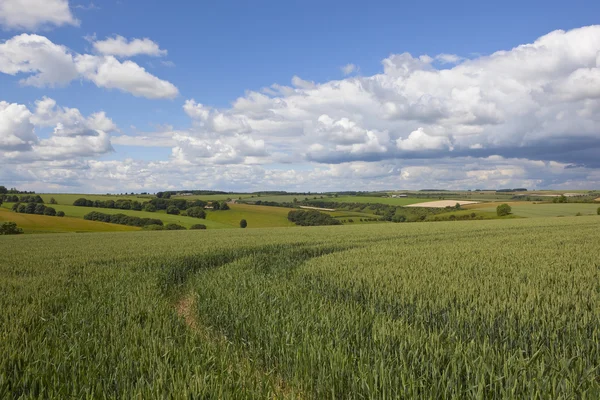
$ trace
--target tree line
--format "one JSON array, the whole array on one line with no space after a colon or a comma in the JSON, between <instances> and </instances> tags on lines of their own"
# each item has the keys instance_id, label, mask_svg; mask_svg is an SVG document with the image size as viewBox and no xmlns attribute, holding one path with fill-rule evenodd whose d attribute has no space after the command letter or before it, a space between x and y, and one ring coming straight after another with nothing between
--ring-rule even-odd
<instances>
[{"instance_id":1,"label":"tree line","mask_svg":"<svg viewBox=\"0 0 600 400\"><path fill-rule=\"evenodd\" d=\"M200 214L204 213L203 208L209 206L214 210L230 210L228 204L224 201L220 202L214 201L209 204L207 201L199 200L194 200L190 201L182 199L155 198L145 202L140 202L136 200L123 199L115 200L92 200L84 198L80 198L74 201L73 205L83 207L103 208L154 212L158 210L164 210L169 214L179 215L183 211L194 209L193 214ZM204 216L198 216L198 218L204 218ZM200 213L199 209L201 209L203 213ZM190 215L188 211L188 215L194 216L196 215Z\"/></svg>"},{"instance_id":2,"label":"tree line","mask_svg":"<svg viewBox=\"0 0 600 400\"><path fill-rule=\"evenodd\" d=\"M97 211L93 211L83 216L85 220L97 221L109 223L125 225L131 226L144 227L150 225L156 225L163 226L163 221L159 219L153 218L142 218L134 216L131 216L119 213L117 214L105 214Z\"/></svg>"},{"instance_id":3,"label":"tree line","mask_svg":"<svg viewBox=\"0 0 600 400\"><path fill-rule=\"evenodd\" d=\"M293 210L288 213L288 220L295 223L296 225L307 226L335 225L341 225L342 223L338 220L328 215L315 210Z\"/></svg>"},{"instance_id":4,"label":"tree line","mask_svg":"<svg viewBox=\"0 0 600 400\"><path fill-rule=\"evenodd\" d=\"M18 196L15 194L3 194L5 195L0 195L0 201L17 203L15 202L32 203L39 203L43 205L44 201L41 196L37 195L24 195Z\"/></svg>"},{"instance_id":5,"label":"tree line","mask_svg":"<svg viewBox=\"0 0 600 400\"><path fill-rule=\"evenodd\" d=\"M64 217L65 213L62 211L57 211L52 207L46 206L40 203L29 203L25 204L21 203L15 203L12 207L13 212L29 214L33 214L51 216Z\"/></svg>"}]
</instances>

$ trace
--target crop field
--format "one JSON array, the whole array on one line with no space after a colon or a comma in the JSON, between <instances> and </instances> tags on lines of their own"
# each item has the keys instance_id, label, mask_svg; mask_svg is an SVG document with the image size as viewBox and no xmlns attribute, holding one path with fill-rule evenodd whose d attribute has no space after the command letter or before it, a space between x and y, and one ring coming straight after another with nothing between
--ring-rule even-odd
<instances>
[{"instance_id":1,"label":"crop field","mask_svg":"<svg viewBox=\"0 0 600 400\"><path fill-rule=\"evenodd\" d=\"M521 202L510 203L512 210L512 214L517 216L529 218L571 216L575 216L578 212L584 215L596 215L599 204L583 203L549 203L537 204ZM487 207L485 204L481 204L477 209L483 211L494 212L495 208L498 204L494 203Z\"/></svg>"},{"instance_id":2,"label":"crop field","mask_svg":"<svg viewBox=\"0 0 600 400\"><path fill-rule=\"evenodd\" d=\"M140 230L140 228L128 226L103 223L104 222L89 221L77 218L47 216L31 214L23 214L15 213L5 208L0 208L0 222L10 221L17 223L18 227L23 229L25 233L51 233L74 232L99 232L122 231L133 231Z\"/></svg>"},{"instance_id":3,"label":"crop field","mask_svg":"<svg viewBox=\"0 0 600 400\"><path fill-rule=\"evenodd\" d=\"M287 219L287 215L291 209L278 207L261 206L242 204L229 204L230 210L224 211L207 212L207 221L212 222L216 222L234 227L239 227L239 223L241 219L246 219L248 224L248 228L282 227L291 226L295 226L295 224Z\"/></svg>"},{"instance_id":4,"label":"crop field","mask_svg":"<svg viewBox=\"0 0 600 400\"><path fill-rule=\"evenodd\" d=\"M140 202L147 201L154 197L150 195L109 195L87 194L40 194L40 195L46 204L49 204L51 198L54 198L58 204L65 205L72 205L74 201L80 198L84 198L92 200L97 200L101 201L112 200L116 201L119 200L136 200Z\"/></svg>"},{"instance_id":5,"label":"crop field","mask_svg":"<svg viewBox=\"0 0 600 400\"><path fill-rule=\"evenodd\" d=\"M363 203L375 203L399 206L403 206L413 204L430 201L429 199L409 198L372 197L368 196L341 196L337 197L331 197L317 200L322 201L328 202Z\"/></svg>"},{"instance_id":6,"label":"crop field","mask_svg":"<svg viewBox=\"0 0 600 400\"><path fill-rule=\"evenodd\" d=\"M141 218L156 218L162 220L164 224L172 223L181 225L187 228L195 224L205 224L208 229L219 229L230 228L233 226L216 221L211 220L194 218L185 216L167 214L164 212L147 212L143 211L127 210L104 208L84 207L69 205L62 205L59 204L51 206L58 211L64 211L67 217L81 218L85 215L93 211L109 214L122 214L140 217ZM13 203L4 203L2 207L10 208ZM107 224L110 226L116 226L116 224Z\"/></svg>"},{"instance_id":7,"label":"crop field","mask_svg":"<svg viewBox=\"0 0 600 400\"><path fill-rule=\"evenodd\" d=\"M600 268L600 216L543 219L514 219L482 221L241 230L96 233L70 236L67 244L63 235L0 236L0 398L170 398L302 398L600 398Z\"/></svg>"},{"instance_id":8,"label":"crop field","mask_svg":"<svg viewBox=\"0 0 600 400\"><path fill-rule=\"evenodd\" d=\"M176 199L184 199L192 201L193 200L216 201L222 201L228 199L237 199L242 198L242 199L252 196L247 193L235 193L233 194L226 194L200 195L178 196L171 196L171 198Z\"/></svg>"}]
</instances>

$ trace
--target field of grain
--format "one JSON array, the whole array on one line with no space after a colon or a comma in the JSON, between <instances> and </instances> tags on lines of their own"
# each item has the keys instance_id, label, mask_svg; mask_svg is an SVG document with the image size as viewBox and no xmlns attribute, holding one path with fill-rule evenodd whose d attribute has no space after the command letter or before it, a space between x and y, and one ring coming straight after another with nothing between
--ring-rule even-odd
<instances>
[{"instance_id":1,"label":"field of grain","mask_svg":"<svg viewBox=\"0 0 600 400\"><path fill-rule=\"evenodd\" d=\"M460 204L461 206L468 205L476 204L479 202L472 201L450 200L440 200L438 201L427 202L423 202L416 204L410 204L405 207L417 207L434 208L438 208L453 207L457 204Z\"/></svg>"},{"instance_id":2,"label":"field of grain","mask_svg":"<svg viewBox=\"0 0 600 400\"><path fill-rule=\"evenodd\" d=\"M105 208L83 207L78 206L57 204L51 206L58 211L64 211L67 217L82 218L87 214L93 211L100 212L106 214L122 214L140 217L141 218L156 218L162 220L164 224L174 223L188 228L195 224L205 224L208 229L221 229L230 228L233 226L222 223L215 220L201 219L178 215L167 214L163 211L151 212ZM10 208L13 203L4 203L2 207ZM119 230L116 224L107 224L116 228L113 230Z\"/></svg>"},{"instance_id":3,"label":"field of grain","mask_svg":"<svg viewBox=\"0 0 600 400\"><path fill-rule=\"evenodd\" d=\"M0 236L0 398L145 398L170 397L175 393L186 398L598 398L600 394L600 303L598 257L600 250L600 216L582 217L324 227L155 232L93 233L82 235L36 235Z\"/></svg>"},{"instance_id":4,"label":"field of grain","mask_svg":"<svg viewBox=\"0 0 600 400\"><path fill-rule=\"evenodd\" d=\"M283 227L290 226L295 226L295 224L287 219L287 215L291 209L278 207L259 206L243 204L229 204L230 210L224 211L212 211L207 213L207 221L211 222L215 222L238 228L241 219L246 219L249 228Z\"/></svg>"},{"instance_id":5,"label":"field of grain","mask_svg":"<svg viewBox=\"0 0 600 400\"><path fill-rule=\"evenodd\" d=\"M124 231L134 231L142 229L135 227L111 224L93 221L89 221L78 218L49 216L29 214L23 214L15 213L5 208L0 207L0 222L8 221L17 223L18 227L23 229L25 233L52 233L75 232L101 232Z\"/></svg>"},{"instance_id":6,"label":"field of grain","mask_svg":"<svg viewBox=\"0 0 600 400\"><path fill-rule=\"evenodd\" d=\"M510 203L512 210L512 214L517 216L529 218L574 216L578 213L585 215L597 215L598 204L582 203L543 203L539 204L514 202ZM490 212L494 212L497 204L491 204L487 206L481 203L481 207L477 207L478 210Z\"/></svg>"}]
</instances>

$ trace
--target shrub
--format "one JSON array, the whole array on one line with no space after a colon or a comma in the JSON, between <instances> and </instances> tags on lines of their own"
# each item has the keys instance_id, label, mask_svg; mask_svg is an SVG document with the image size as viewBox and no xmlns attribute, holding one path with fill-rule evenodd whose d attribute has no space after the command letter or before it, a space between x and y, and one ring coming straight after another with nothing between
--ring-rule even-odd
<instances>
[{"instance_id":1,"label":"shrub","mask_svg":"<svg viewBox=\"0 0 600 400\"><path fill-rule=\"evenodd\" d=\"M240 228L246 228L247 226L247 221L244 219L243 218L240 222Z\"/></svg>"},{"instance_id":2,"label":"shrub","mask_svg":"<svg viewBox=\"0 0 600 400\"><path fill-rule=\"evenodd\" d=\"M334 218L327 214L322 213L315 210L310 210L306 211L302 210L293 210L288 213L288 220L293 221L296 225L307 226L330 225L342 225L341 221Z\"/></svg>"},{"instance_id":3,"label":"shrub","mask_svg":"<svg viewBox=\"0 0 600 400\"><path fill-rule=\"evenodd\" d=\"M497 215L501 217L504 216L511 214L512 210L510 206L507 204L502 204L497 207Z\"/></svg>"},{"instance_id":4,"label":"shrub","mask_svg":"<svg viewBox=\"0 0 600 400\"><path fill-rule=\"evenodd\" d=\"M142 228L145 230L163 230L165 229L164 226L153 224L149 225L147 225Z\"/></svg>"},{"instance_id":5,"label":"shrub","mask_svg":"<svg viewBox=\"0 0 600 400\"><path fill-rule=\"evenodd\" d=\"M165 230L186 230L186 228L180 225L172 223L168 223L165 227L164 226Z\"/></svg>"},{"instance_id":6,"label":"shrub","mask_svg":"<svg viewBox=\"0 0 600 400\"><path fill-rule=\"evenodd\" d=\"M600 215L600 206L597 210L597 215Z\"/></svg>"},{"instance_id":7,"label":"shrub","mask_svg":"<svg viewBox=\"0 0 600 400\"><path fill-rule=\"evenodd\" d=\"M204 209L200 207L192 207L188 209L187 210L187 215L191 217L203 219L207 218L206 217L206 213Z\"/></svg>"},{"instance_id":8,"label":"shrub","mask_svg":"<svg viewBox=\"0 0 600 400\"><path fill-rule=\"evenodd\" d=\"M175 206L169 206L166 211L167 214L178 215L180 214L180 209Z\"/></svg>"},{"instance_id":9,"label":"shrub","mask_svg":"<svg viewBox=\"0 0 600 400\"><path fill-rule=\"evenodd\" d=\"M17 224L13 222L3 222L0 226L0 235L7 235L22 234L23 230L17 227Z\"/></svg>"},{"instance_id":10,"label":"shrub","mask_svg":"<svg viewBox=\"0 0 600 400\"><path fill-rule=\"evenodd\" d=\"M149 212L154 212L156 211L156 207L151 203L147 203L143 206L143 210Z\"/></svg>"},{"instance_id":11,"label":"shrub","mask_svg":"<svg viewBox=\"0 0 600 400\"><path fill-rule=\"evenodd\" d=\"M206 225L200 224L195 224L190 227L191 230L203 230L207 229Z\"/></svg>"},{"instance_id":12,"label":"shrub","mask_svg":"<svg viewBox=\"0 0 600 400\"><path fill-rule=\"evenodd\" d=\"M52 197L49 202L49 204L53 204L53 205L57 204L57 200L56 202L55 198Z\"/></svg>"},{"instance_id":13,"label":"shrub","mask_svg":"<svg viewBox=\"0 0 600 400\"><path fill-rule=\"evenodd\" d=\"M64 217L65 215L66 214L62 211L58 211L56 214L57 217Z\"/></svg>"},{"instance_id":14,"label":"shrub","mask_svg":"<svg viewBox=\"0 0 600 400\"><path fill-rule=\"evenodd\" d=\"M44 211L44 215L51 216L56 216L56 210L54 208L50 207L46 207Z\"/></svg>"}]
</instances>

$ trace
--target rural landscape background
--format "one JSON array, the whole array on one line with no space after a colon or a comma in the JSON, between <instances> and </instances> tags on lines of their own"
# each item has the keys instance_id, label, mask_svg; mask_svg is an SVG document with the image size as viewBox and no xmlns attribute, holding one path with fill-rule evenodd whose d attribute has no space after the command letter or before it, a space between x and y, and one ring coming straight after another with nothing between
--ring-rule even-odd
<instances>
[{"instance_id":1,"label":"rural landscape background","mask_svg":"<svg viewBox=\"0 0 600 400\"><path fill-rule=\"evenodd\" d=\"M599 399L600 391L600 1L515 1L320 1L0 0L0 399Z\"/></svg>"}]
</instances>

